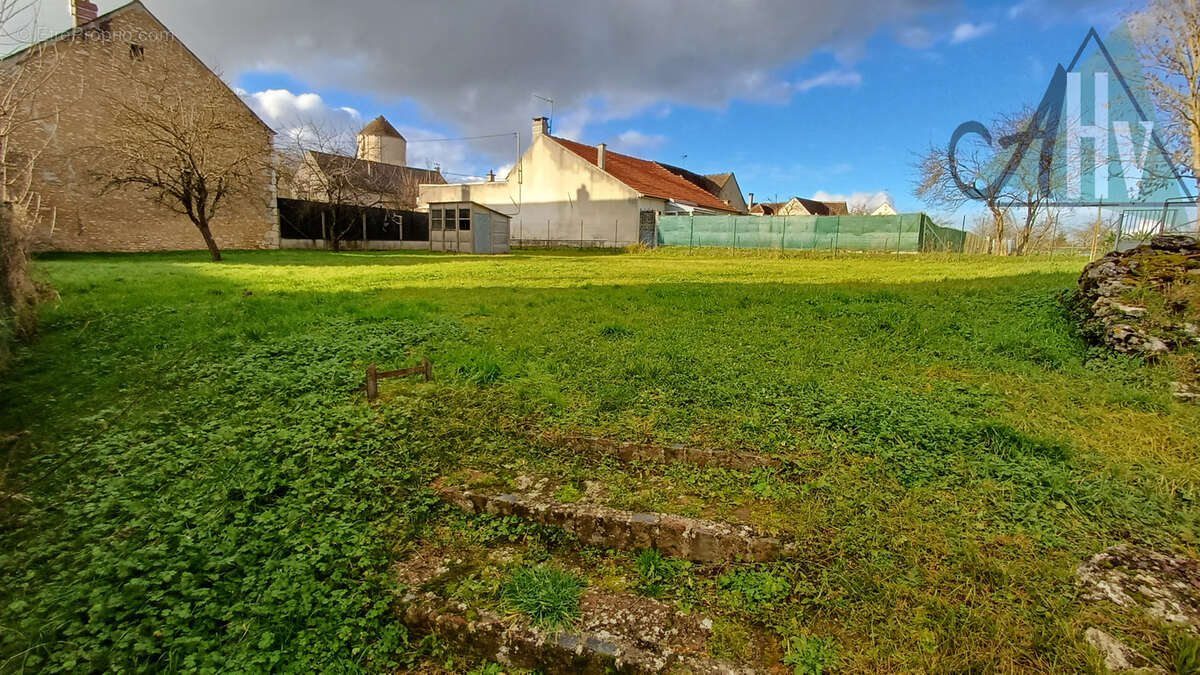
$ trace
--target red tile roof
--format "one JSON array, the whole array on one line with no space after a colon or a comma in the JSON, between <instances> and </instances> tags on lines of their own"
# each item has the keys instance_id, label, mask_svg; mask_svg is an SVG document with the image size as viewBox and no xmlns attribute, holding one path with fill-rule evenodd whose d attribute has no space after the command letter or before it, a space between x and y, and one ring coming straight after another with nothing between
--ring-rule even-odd
<instances>
[{"instance_id":1,"label":"red tile roof","mask_svg":"<svg viewBox=\"0 0 1200 675\"><path fill-rule=\"evenodd\" d=\"M735 209L712 194L670 171L658 163L606 150L605 171L622 183L643 195L689 203L713 210L736 213ZM593 165L597 165L597 148L557 137L549 136L553 140Z\"/></svg>"}]
</instances>

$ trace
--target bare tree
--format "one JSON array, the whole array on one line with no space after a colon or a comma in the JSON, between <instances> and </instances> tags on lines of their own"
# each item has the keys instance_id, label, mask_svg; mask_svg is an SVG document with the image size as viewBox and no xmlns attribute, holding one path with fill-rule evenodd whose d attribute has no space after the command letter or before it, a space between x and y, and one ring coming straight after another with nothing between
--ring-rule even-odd
<instances>
[{"instance_id":1,"label":"bare tree","mask_svg":"<svg viewBox=\"0 0 1200 675\"><path fill-rule=\"evenodd\" d=\"M5 212L0 215L0 321L12 321L12 332L19 337L29 337L36 331L36 306L41 291L29 274L29 258L34 229L39 221L40 197L32 189L35 166L53 139L58 117L58 106L48 104L39 95L58 71L60 62L56 41L32 46L11 55L0 62L0 207ZM0 45L26 44L38 34L36 2L23 0L0 0Z\"/></svg>"},{"instance_id":2,"label":"bare tree","mask_svg":"<svg viewBox=\"0 0 1200 675\"><path fill-rule=\"evenodd\" d=\"M1200 184L1200 0L1150 0L1146 7L1130 19L1141 58L1146 69L1147 83L1159 110L1167 119L1161 135L1178 166Z\"/></svg>"},{"instance_id":3,"label":"bare tree","mask_svg":"<svg viewBox=\"0 0 1200 675\"><path fill-rule=\"evenodd\" d=\"M337 128L306 121L291 131L282 154L290 158L292 191L298 198L328 206L318 208L323 215L323 238L331 251L340 252L343 242L361 230L368 209L413 209L417 205L420 176L408 167L358 160L356 134L350 128Z\"/></svg>"},{"instance_id":4,"label":"bare tree","mask_svg":"<svg viewBox=\"0 0 1200 675\"><path fill-rule=\"evenodd\" d=\"M976 198L983 202L992 220L988 236L996 240L995 254L1000 255L1014 254L1023 256L1048 236L1056 226L1060 213L1053 205L1056 194L1066 185L1067 175L1063 170L1054 170L1051 155L1042 153L1032 141L1036 139L1037 113L1033 108L1027 107L1017 112L997 117L987 129L992 145L977 136L956 148L957 180L952 170L949 146L933 146L917 162L918 179L915 192L918 197L939 207L957 208L972 200L959 183L976 188ZM1064 170L1072 175L1083 167L1068 167ZM997 149L1005 147L1014 148L1008 154ZM998 179L1007 169L1007 180Z\"/></svg>"},{"instance_id":5,"label":"bare tree","mask_svg":"<svg viewBox=\"0 0 1200 675\"><path fill-rule=\"evenodd\" d=\"M129 189L142 192L147 198L173 212L186 216L200 233L213 261L222 260L211 228L223 206L237 196L248 194L253 181L269 169L269 147L246 142L256 134L252 120L228 113L227 93L216 85L194 85L161 63L131 59L128 63L114 66L128 71L129 87L105 99L113 120L113 133L97 151L105 154L105 161L97 162L97 176L106 191Z\"/></svg>"},{"instance_id":6,"label":"bare tree","mask_svg":"<svg viewBox=\"0 0 1200 675\"><path fill-rule=\"evenodd\" d=\"M951 169L951 158L948 146L931 145L925 153L919 156L914 165L917 176L914 192L917 197L929 204L942 209L956 210L972 200L960 187ZM959 147L955 157L959 168L959 178L969 186L988 182L992 170L992 152L990 146L977 142ZM1010 206L1007 197L997 192L982 190L983 203L991 219L986 236L1001 241L1005 238ZM995 252L999 255L1006 255L1006 249L1002 246L997 246Z\"/></svg>"}]
</instances>

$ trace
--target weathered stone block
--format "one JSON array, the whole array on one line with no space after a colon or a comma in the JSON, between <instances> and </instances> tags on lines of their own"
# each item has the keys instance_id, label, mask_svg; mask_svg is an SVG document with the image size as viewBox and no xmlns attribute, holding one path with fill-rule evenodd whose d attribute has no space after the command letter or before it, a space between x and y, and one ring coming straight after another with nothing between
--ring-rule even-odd
<instances>
[{"instance_id":1,"label":"weathered stone block","mask_svg":"<svg viewBox=\"0 0 1200 675\"><path fill-rule=\"evenodd\" d=\"M452 488L443 488L438 491L444 500L471 512L518 516L545 525L559 527L589 544L625 550L654 548L666 555L701 562L735 561L749 559L764 561L778 557L783 551L776 540L760 536L751 528L668 514L635 513L592 504L565 504L530 495L509 494L494 496Z\"/></svg>"}]
</instances>

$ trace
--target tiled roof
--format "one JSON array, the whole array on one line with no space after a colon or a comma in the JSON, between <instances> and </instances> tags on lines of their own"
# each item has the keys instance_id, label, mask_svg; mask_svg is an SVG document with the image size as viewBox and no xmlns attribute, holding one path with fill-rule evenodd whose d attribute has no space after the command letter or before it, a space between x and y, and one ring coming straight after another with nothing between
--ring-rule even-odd
<instances>
[{"instance_id":1,"label":"tiled roof","mask_svg":"<svg viewBox=\"0 0 1200 675\"><path fill-rule=\"evenodd\" d=\"M771 215L775 215L788 202L777 202L775 203L761 202L753 205L750 209L750 213L754 214Z\"/></svg>"},{"instance_id":2,"label":"tiled roof","mask_svg":"<svg viewBox=\"0 0 1200 675\"><path fill-rule=\"evenodd\" d=\"M799 203L810 215L821 216L828 216L849 215L847 202L827 202L809 199L794 197L793 200ZM776 215L793 201L784 202L762 202L754 204L750 209L751 214Z\"/></svg>"},{"instance_id":3,"label":"tiled roof","mask_svg":"<svg viewBox=\"0 0 1200 675\"><path fill-rule=\"evenodd\" d=\"M393 194L400 193L406 188L410 189L419 184L442 184L447 183L439 171L383 163L315 151L310 151L320 170L329 176L341 178L351 182L356 189L382 194Z\"/></svg>"},{"instance_id":4,"label":"tiled roof","mask_svg":"<svg viewBox=\"0 0 1200 675\"><path fill-rule=\"evenodd\" d=\"M705 175L705 176L719 187L717 188L723 189L733 175L732 171L727 173Z\"/></svg>"},{"instance_id":5,"label":"tiled roof","mask_svg":"<svg viewBox=\"0 0 1200 675\"><path fill-rule=\"evenodd\" d=\"M679 167L661 163L657 163L661 166L673 174L682 178L720 199L720 194L721 186L712 180L707 176L701 175Z\"/></svg>"},{"instance_id":6,"label":"tiled roof","mask_svg":"<svg viewBox=\"0 0 1200 675\"><path fill-rule=\"evenodd\" d=\"M399 138L404 138L385 117L381 115L365 126L359 133L360 135L371 136L385 136Z\"/></svg>"},{"instance_id":7,"label":"tiled roof","mask_svg":"<svg viewBox=\"0 0 1200 675\"><path fill-rule=\"evenodd\" d=\"M737 211L714 195L658 163L606 150L605 171L622 183L643 195L695 204L705 208L728 212ZM551 139L593 165L597 164L597 148L550 135Z\"/></svg>"},{"instance_id":8,"label":"tiled roof","mask_svg":"<svg viewBox=\"0 0 1200 675\"><path fill-rule=\"evenodd\" d=\"M813 215L831 216L844 215L849 215L848 206L846 202L830 202L801 198L796 199Z\"/></svg>"}]
</instances>

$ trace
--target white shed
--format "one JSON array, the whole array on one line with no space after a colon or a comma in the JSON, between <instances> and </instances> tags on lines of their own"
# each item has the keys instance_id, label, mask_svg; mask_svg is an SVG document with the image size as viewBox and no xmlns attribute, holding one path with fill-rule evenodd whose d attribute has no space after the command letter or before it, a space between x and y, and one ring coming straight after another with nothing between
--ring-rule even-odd
<instances>
[{"instance_id":1,"label":"white shed","mask_svg":"<svg viewBox=\"0 0 1200 675\"><path fill-rule=\"evenodd\" d=\"M476 202L438 202L429 204L430 250L483 254L510 253L510 217Z\"/></svg>"}]
</instances>

